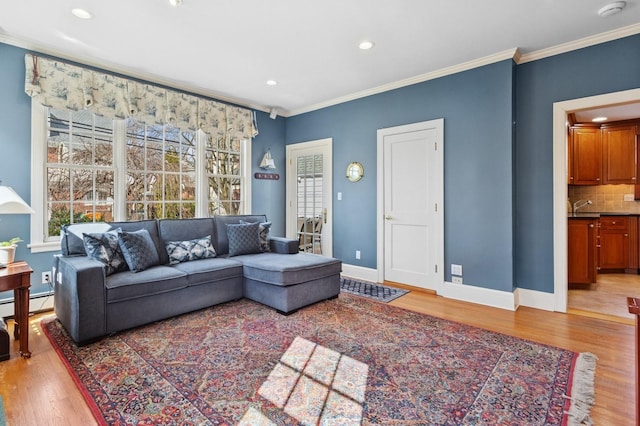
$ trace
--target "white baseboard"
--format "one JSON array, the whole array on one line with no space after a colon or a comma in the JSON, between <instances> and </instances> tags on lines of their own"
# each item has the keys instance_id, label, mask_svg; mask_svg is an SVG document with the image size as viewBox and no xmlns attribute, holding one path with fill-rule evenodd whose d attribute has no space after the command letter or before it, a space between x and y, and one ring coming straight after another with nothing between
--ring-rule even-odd
<instances>
[{"instance_id":1,"label":"white baseboard","mask_svg":"<svg viewBox=\"0 0 640 426\"><path fill-rule=\"evenodd\" d=\"M448 298L514 311L520 306L528 307L550 311L555 311L555 294L549 293L526 289L517 288L512 292L503 291L468 285L455 284L450 282L444 282L441 290L438 295ZM342 275L348 277L373 282L378 282L378 270L343 263L342 268Z\"/></svg>"},{"instance_id":2,"label":"white baseboard","mask_svg":"<svg viewBox=\"0 0 640 426\"><path fill-rule=\"evenodd\" d=\"M444 282L440 295L444 297L498 308L514 311L517 307L513 291L509 292L462 284L456 284L449 282Z\"/></svg>"},{"instance_id":3,"label":"white baseboard","mask_svg":"<svg viewBox=\"0 0 640 426\"><path fill-rule=\"evenodd\" d=\"M516 307L521 306L529 307L549 311L555 311L555 294L520 288L516 288L515 293Z\"/></svg>"},{"instance_id":4,"label":"white baseboard","mask_svg":"<svg viewBox=\"0 0 640 426\"><path fill-rule=\"evenodd\" d=\"M342 275L348 277L365 281L374 282L378 282L378 273L377 269L368 268L342 263Z\"/></svg>"},{"instance_id":5,"label":"white baseboard","mask_svg":"<svg viewBox=\"0 0 640 426\"><path fill-rule=\"evenodd\" d=\"M46 293L41 293L39 294L31 295L29 303L29 312L35 312L37 311L53 309L54 303L53 305L54 300L53 293L50 294ZM14 317L14 303L11 298L9 302L0 304L0 318L10 317Z\"/></svg>"}]
</instances>

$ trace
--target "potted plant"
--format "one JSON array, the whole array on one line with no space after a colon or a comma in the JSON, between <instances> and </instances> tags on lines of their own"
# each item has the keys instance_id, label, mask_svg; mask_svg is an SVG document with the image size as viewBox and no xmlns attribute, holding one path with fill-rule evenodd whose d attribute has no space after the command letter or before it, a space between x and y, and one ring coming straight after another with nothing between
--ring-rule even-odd
<instances>
[{"instance_id":1,"label":"potted plant","mask_svg":"<svg viewBox=\"0 0 640 426\"><path fill-rule=\"evenodd\" d=\"M15 237L7 241L0 242L0 264L8 264L14 262L15 255L15 251L18 243L22 241L19 237Z\"/></svg>"}]
</instances>

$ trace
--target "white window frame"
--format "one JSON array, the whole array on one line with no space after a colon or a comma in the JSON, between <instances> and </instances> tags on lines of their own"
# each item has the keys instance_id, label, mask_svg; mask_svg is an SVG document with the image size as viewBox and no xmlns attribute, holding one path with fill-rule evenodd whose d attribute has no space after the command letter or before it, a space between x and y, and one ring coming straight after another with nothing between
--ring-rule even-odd
<instances>
[{"instance_id":1,"label":"white window frame","mask_svg":"<svg viewBox=\"0 0 640 426\"><path fill-rule=\"evenodd\" d=\"M31 100L31 206L35 212L31 215L30 226L30 242L28 246L33 253L60 251L60 239L45 241L46 212L46 172L47 108L38 102ZM115 188L114 199L114 221L120 221L125 220L126 214L125 191L120 189L126 181L126 161L124 120L114 120L114 164L115 168L114 181ZM208 208L207 197L208 193L207 178L204 166L205 134L199 129L196 134L197 154L196 165L196 202L195 217L208 217ZM251 213L251 140L243 139L240 144L241 160L241 194L243 194L241 205L241 213Z\"/></svg>"}]
</instances>

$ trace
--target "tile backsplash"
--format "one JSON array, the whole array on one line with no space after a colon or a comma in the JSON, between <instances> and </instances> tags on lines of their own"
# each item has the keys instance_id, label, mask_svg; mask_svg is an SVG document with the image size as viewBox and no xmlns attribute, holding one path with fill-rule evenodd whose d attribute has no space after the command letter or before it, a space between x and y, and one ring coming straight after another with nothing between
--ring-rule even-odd
<instances>
[{"instance_id":1,"label":"tile backsplash","mask_svg":"<svg viewBox=\"0 0 640 426\"><path fill-rule=\"evenodd\" d=\"M624 194L634 194L634 185L599 185L589 186L569 185L568 190L568 195L571 203L581 200L591 200L592 204L580 208L578 212L607 212L636 213L640 214L640 201L624 201Z\"/></svg>"}]
</instances>

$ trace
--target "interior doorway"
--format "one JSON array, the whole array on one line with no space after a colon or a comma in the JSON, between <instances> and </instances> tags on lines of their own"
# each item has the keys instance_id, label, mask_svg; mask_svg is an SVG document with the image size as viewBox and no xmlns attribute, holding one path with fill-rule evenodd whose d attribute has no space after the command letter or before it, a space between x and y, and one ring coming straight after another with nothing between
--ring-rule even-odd
<instances>
[{"instance_id":1,"label":"interior doorway","mask_svg":"<svg viewBox=\"0 0 640 426\"><path fill-rule=\"evenodd\" d=\"M286 147L287 169L286 197L287 201L286 216L287 214L286 231L287 238L297 238L300 251L332 257L332 138L319 140L293 144Z\"/></svg>"},{"instance_id":2,"label":"interior doorway","mask_svg":"<svg viewBox=\"0 0 640 426\"><path fill-rule=\"evenodd\" d=\"M382 241L378 246L378 282L391 281L432 290L439 292L443 284L444 244L443 184L444 142L444 119L430 121L378 130L378 234Z\"/></svg>"},{"instance_id":3,"label":"interior doorway","mask_svg":"<svg viewBox=\"0 0 640 426\"><path fill-rule=\"evenodd\" d=\"M554 284L555 310L561 312L567 312L569 297L568 284L567 251L567 201L568 197L567 172L567 124L569 114L582 111L631 104L640 102L640 89L631 90L560 102L554 104L553 113L553 154L554 162L553 166L554 192L553 204L554 218ZM580 313L573 309L572 313ZM607 282L610 277L604 277Z\"/></svg>"}]
</instances>

